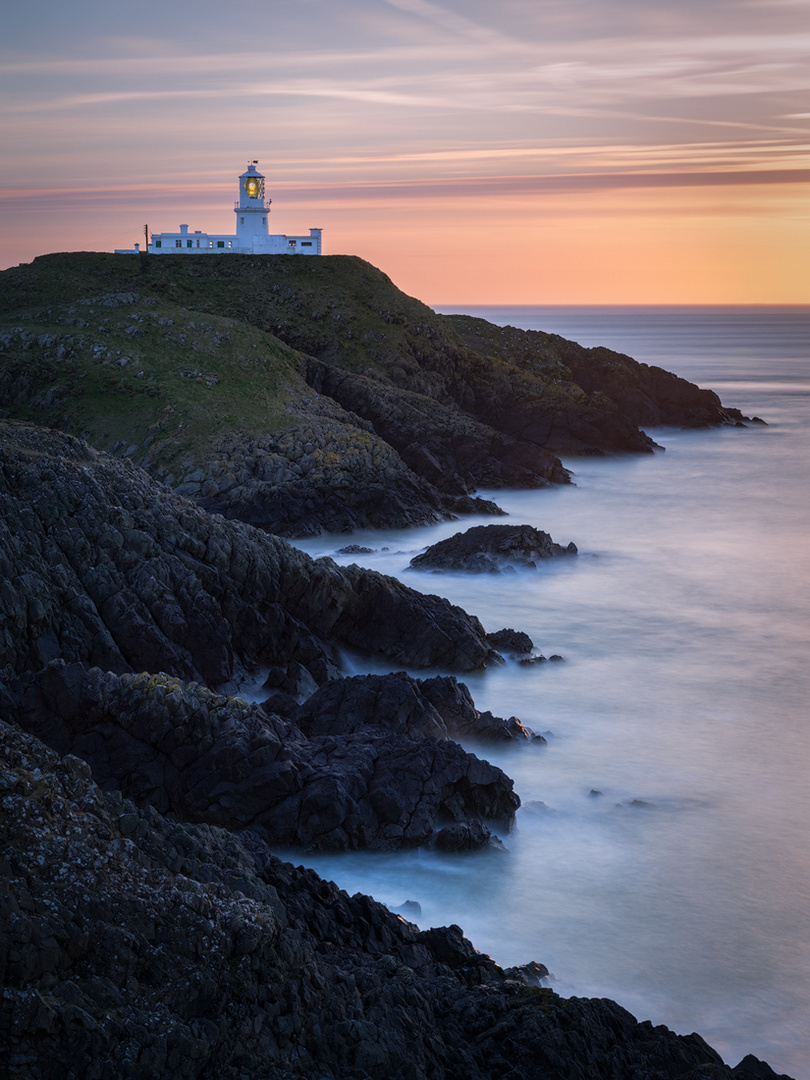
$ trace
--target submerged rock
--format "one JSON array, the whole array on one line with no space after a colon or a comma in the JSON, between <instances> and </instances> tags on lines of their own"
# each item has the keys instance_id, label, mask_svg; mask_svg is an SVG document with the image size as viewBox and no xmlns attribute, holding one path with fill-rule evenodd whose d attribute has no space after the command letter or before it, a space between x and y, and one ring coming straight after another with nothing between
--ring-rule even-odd
<instances>
[{"instance_id":1,"label":"submerged rock","mask_svg":"<svg viewBox=\"0 0 810 1080\"><path fill-rule=\"evenodd\" d=\"M549 534L528 525L486 525L476 526L438 542L411 560L411 566L418 569L451 570L479 573L496 573L508 569L534 569L539 562L553 557L578 554L576 546L572 541L567 547L554 543Z\"/></svg>"},{"instance_id":2,"label":"submerged rock","mask_svg":"<svg viewBox=\"0 0 810 1080\"><path fill-rule=\"evenodd\" d=\"M482 822L475 820L443 827L436 835L434 842L436 848L442 852L451 853L464 853L477 852L489 849L505 851L503 844Z\"/></svg>"}]
</instances>

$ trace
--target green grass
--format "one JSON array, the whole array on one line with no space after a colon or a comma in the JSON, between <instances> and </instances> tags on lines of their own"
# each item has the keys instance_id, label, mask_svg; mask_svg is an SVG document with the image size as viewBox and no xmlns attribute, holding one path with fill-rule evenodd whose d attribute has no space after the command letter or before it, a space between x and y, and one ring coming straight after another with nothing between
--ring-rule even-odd
<instances>
[{"instance_id":1,"label":"green grass","mask_svg":"<svg viewBox=\"0 0 810 1080\"><path fill-rule=\"evenodd\" d=\"M77 434L103 449L135 447L131 455L138 461L148 450L151 462L169 467L178 456L200 458L220 433L258 434L281 430L295 421L286 408L291 396L311 393L300 378L300 355L273 336L241 320L185 308L149 286L144 274L133 274L125 256L80 257L62 263L59 257L44 261L41 273L13 275L0 292L0 335L18 330L36 339L26 345L18 332L0 355L0 388L5 383L3 414ZM15 381L29 384L27 393L10 402ZM111 303L110 296L136 295L134 302Z\"/></svg>"}]
</instances>

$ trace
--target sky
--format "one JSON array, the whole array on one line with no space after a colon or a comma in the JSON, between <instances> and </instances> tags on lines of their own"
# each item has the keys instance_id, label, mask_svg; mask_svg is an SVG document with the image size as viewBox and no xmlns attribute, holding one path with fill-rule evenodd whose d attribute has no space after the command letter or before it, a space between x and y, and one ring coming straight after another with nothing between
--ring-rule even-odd
<instances>
[{"instance_id":1,"label":"sky","mask_svg":"<svg viewBox=\"0 0 810 1080\"><path fill-rule=\"evenodd\" d=\"M807 0L473 0L252 0L231 7L220 0L71 0L42 0L36 5L7 5L0 26L0 268L53 251L129 248L149 230L233 232L237 176L257 158L272 202L270 232L296 234L323 227L325 252L356 254L379 266L404 290L432 304L695 304L810 303L810 8Z\"/></svg>"}]
</instances>

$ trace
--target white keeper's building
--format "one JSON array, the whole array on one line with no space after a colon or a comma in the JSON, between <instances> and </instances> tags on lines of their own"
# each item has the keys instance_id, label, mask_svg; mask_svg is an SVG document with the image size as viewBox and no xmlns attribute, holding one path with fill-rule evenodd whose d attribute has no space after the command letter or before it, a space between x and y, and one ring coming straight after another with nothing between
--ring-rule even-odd
<instances>
[{"instance_id":1,"label":"white keeper's building","mask_svg":"<svg viewBox=\"0 0 810 1080\"><path fill-rule=\"evenodd\" d=\"M235 253L258 254L289 254L320 255L322 251L322 229L311 228L308 235L294 236L269 234L268 227L271 199L265 199L265 177L256 168L258 162L253 161L239 178L239 200L235 203L236 235L211 234L197 230L189 233L189 225L181 224L177 233L153 233L148 246L148 254L220 254ZM131 254L140 253L140 245L136 244L133 249L116 249L116 253Z\"/></svg>"}]
</instances>

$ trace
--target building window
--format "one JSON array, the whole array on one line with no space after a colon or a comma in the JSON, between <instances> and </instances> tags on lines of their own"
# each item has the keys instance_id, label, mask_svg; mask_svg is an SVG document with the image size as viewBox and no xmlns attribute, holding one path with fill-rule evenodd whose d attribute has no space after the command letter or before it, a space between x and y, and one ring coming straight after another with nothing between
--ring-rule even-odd
<instances>
[{"instance_id":1,"label":"building window","mask_svg":"<svg viewBox=\"0 0 810 1080\"><path fill-rule=\"evenodd\" d=\"M187 243L187 248L192 248L193 246L193 242L192 240L188 240Z\"/></svg>"},{"instance_id":2,"label":"building window","mask_svg":"<svg viewBox=\"0 0 810 1080\"><path fill-rule=\"evenodd\" d=\"M158 241L155 241L155 246L156 248L160 248L162 247L162 243L159 239Z\"/></svg>"},{"instance_id":3,"label":"building window","mask_svg":"<svg viewBox=\"0 0 810 1080\"><path fill-rule=\"evenodd\" d=\"M302 241L301 246L305 246L309 247L313 246L311 241Z\"/></svg>"},{"instance_id":4,"label":"building window","mask_svg":"<svg viewBox=\"0 0 810 1080\"><path fill-rule=\"evenodd\" d=\"M175 245L177 249L182 247L182 241L178 239L178 240L175 241Z\"/></svg>"},{"instance_id":5,"label":"building window","mask_svg":"<svg viewBox=\"0 0 810 1080\"><path fill-rule=\"evenodd\" d=\"M290 247L295 247L296 245L296 241L294 240L289 240L288 243Z\"/></svg>"},{"instance_id":6,"label":"building window","mask_svg":"<svg viewBox=\"0 0 810 1080\"><path fill-rule=\"evenodd\" d=\"M240 224L243 225L244 225L245 221L244 217L240 217Z\"/></svg>"},{"instance_id":7,"label":"building window","mask_svg":"<svg viewBox=\"0 0 810 1080\"><path fill-rule=\"evenodd\" d=\"M265 224L266 224L266 217L263 217L262 219L262 223Z\"/></svg>"},{"instance_id":8,"label":"building window","mask_svg":"<svg viewBox=\"0 0 810 1080\"><path fill-rule=\"evenodd\" d=\"M232 241L228 241L228 248L232 248Z\"/></svg>"},{"instance_id":9,"label":"building window","mask_svg":"<svg viewBox=\"0 0 810 1080\"><path fill-rule=\"evenodd\" d=\"M217 245L216 243L217 248L224 248L226 242L222 241L217 241Z\"/></svg>"}]
</instances>

